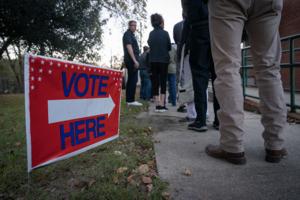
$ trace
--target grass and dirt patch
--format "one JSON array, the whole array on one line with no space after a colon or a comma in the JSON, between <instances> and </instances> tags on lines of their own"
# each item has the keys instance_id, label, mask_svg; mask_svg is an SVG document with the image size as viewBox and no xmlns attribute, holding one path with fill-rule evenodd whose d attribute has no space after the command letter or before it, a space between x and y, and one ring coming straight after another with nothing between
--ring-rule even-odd
<instances>
[{"instance_id":1,"label":"grass and dirt patch","mask_svg":"<svg viewBox=\"0 0 300 200\"><path fill-rule=\"evenodd\" d=\"M0 95L0 193L0 199L118 199L164 199L164 192L168 185L158 177L156 166L152 135L153 130L148 123L137 120L136 115L141 112L147 111L147 103L142 107L136 108L126 107L125 102L122 100L121 112L120 135L119 139L101 146L69 159L41 168L35 170L28 176L27 171L24 103L24 95Z\"/></svg>"}]
</instances>

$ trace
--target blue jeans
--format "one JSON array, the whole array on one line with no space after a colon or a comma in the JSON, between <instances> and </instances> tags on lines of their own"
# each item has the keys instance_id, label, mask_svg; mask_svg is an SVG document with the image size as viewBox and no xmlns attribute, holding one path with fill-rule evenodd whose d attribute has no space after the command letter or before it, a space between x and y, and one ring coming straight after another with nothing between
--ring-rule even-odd
<instances>
[{"instance_id":1,"label":"blue jeans","mask_svg":"<svg viewBox=\"0 0 300 200\"><path fill-rule=\"evenodd\" d=\"M169 95L168 99L169 103L170 103L174 106L176 106L176 74L168 74L168 81L169 91Z\"/></svg>"},{"instance_id":2,"label":"blue jeans","mask_svg":"<svg viewBox=\"0 0 300 200\"><path fill-rule=\"evenodd\" d=\"M140 94L140 98L144 100L150 100L151 98L151 91L152 85L151 87L151 82L149 74L147 70L140 70L141 85Z\"/></svg>"}]
</instances>

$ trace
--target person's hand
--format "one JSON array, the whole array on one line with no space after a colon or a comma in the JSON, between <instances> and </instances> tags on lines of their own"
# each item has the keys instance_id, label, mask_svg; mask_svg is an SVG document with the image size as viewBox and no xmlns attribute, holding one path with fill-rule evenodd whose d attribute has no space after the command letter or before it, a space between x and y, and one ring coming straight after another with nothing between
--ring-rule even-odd
<instances>
[{"instance_id":1,"label":"person's hand","mask_svg":"<svg viewBox=\"0 0 300 200\"><path fill-rule=\"evenodd\" d=\"M137 70L139 67L139 62L135 61L134 64L134 66Z\"/></svg>"}]
</instances>

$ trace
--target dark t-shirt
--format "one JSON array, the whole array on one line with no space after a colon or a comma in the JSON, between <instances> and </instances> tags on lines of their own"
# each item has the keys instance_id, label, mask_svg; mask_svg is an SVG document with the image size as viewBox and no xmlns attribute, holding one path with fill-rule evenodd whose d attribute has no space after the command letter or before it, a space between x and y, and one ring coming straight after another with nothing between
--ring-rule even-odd
<instances>
[{"instance_id":1,"label":"dark t-shirt","mask_svg":"<svg viewBox=\"0 0 300 200\"><path fill-rule=\"evenodd\" d=\"M126 47L128 44L132 45L133 51L136 58L138 61L138 59L140 52L137 40L136 39L134 34L129 30L128 30L124 33L123 38L123 43L124 57L124 61L127 62L133 62Z\"/></svg>"},{"instance_id":2,"label":"dark t-shirt","mask_svg":"<svg viewBox=\"0 0 300 200\"><path fill-rule=\"evenodd\" d=\"M148 43L150 48L150 52L149 57L150 62L169 63L170 58L169 56L169 52L171 49L171 44L169 35L167 31L165 31L161 28L156 28L152 31L151 31L149 36Z\"/></svg>"}]
</instances>

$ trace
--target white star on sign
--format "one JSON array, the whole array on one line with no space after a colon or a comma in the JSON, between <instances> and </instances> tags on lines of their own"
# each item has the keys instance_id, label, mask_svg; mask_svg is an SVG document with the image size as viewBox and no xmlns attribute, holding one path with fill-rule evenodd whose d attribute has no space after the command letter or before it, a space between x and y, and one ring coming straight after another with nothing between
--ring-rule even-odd
<instances>
[{"instance_id":1,"label":"white star on sign","mask_svg":"<svg viewBox=\"0 0 300 200\"><path fill-rule=\"evenodd\" d=\"M74 69L74 65L71 65L71 68Z\"/></svg>"},{"instance_id":2,"label":"white star on sign","mask_svg":"<svg viewBox=\"0 0 300 200\"><path fill-rule=\"evenodd\" d=\"M41 60L41 64L44 65L45 64L44 60Z\"/></svg>"},{"instance_id":3,"label":"white star on sign","mask_svg":"<svg viewBox=\"0 0 300 200\"><path fill-rule=\"evenodd\" d=\"M62 65L59 63L56 65L59 67Z\"/></svg>"},{"instance_id":4,"label":"white star on sign","mask_svg":"<svg viewBox=\"0 0 300 200\"><path fill-rule=\"evenodd\" d=\"M69 67L67 66L69 65L65 64L65 68Z\"/></svg>"},{"instance_id":5,"label":"white star on sign","mask_svg":"<svg viewBox=\"0 0 300 200\"><path fill-rule=\"evenodd\" d=\"M52 70L49 70L48 73L51 74L52 74Z\"/></svg>"},{"instance_id":6,"label":"white star on sign","mask_svg":"<svg viewBox=\"0 0 300 200\"><path fill-rule=\"evenodd\" d=\"M41 82L42 81L42 77L38 77L38 81Z\"/></svg>"},{"instance_id":7,"label":"white star on sign","mask_svg":"<svg viewBox=\"0 0 300 200\"><path fill-rule=\"evenodd\" d=\"M43 69L39 69L39 72L42 73L43 71Z\"/></svg>"},{"instance_id":8,"label":"white star on sign","mask_svg":"<svg viewBox=\"0 0 300 200\"><path fill-rule=\"evenodd\" d=\"M35 59L31 59L31 62L34 63L35 61Z\"/></svg>"},{"instance_id":9,"label":"white star on sign","mask_svg":"<svg viewBox=\"0 0 300 200\"><path fill-rule=\"evenodd\" d=\"M31 90L34 90L35 87L32 85L31 88Z\"/></svg>"},{"instance_id":10,"label":"white star on sign","mask_svg":"<svg viewBox=\"0 0 300 200\"><path fill-rule=\"evenodd\" d=\"M31 71L34 72L34 68L32 66Z\"/></svg>"},{"instance_id":11,"label":"white star on sign","mask_svg":"<svg viewBox=\"0 0 300 200\"><path fill-rule=\"evenodd\" d=\"M54 65L53 64L52 60L50 63L50 66Z\"/></svg>"},{"instance_id":12,"label":"white star on sign","mask_svg":"<svg viewBox=\"0 0 300 200\"><path fill-rule=\"evenodd\" d=\"M31 79L33 82L35 78L33 77L31 77Z\"/></svg>"}]
</instances>

